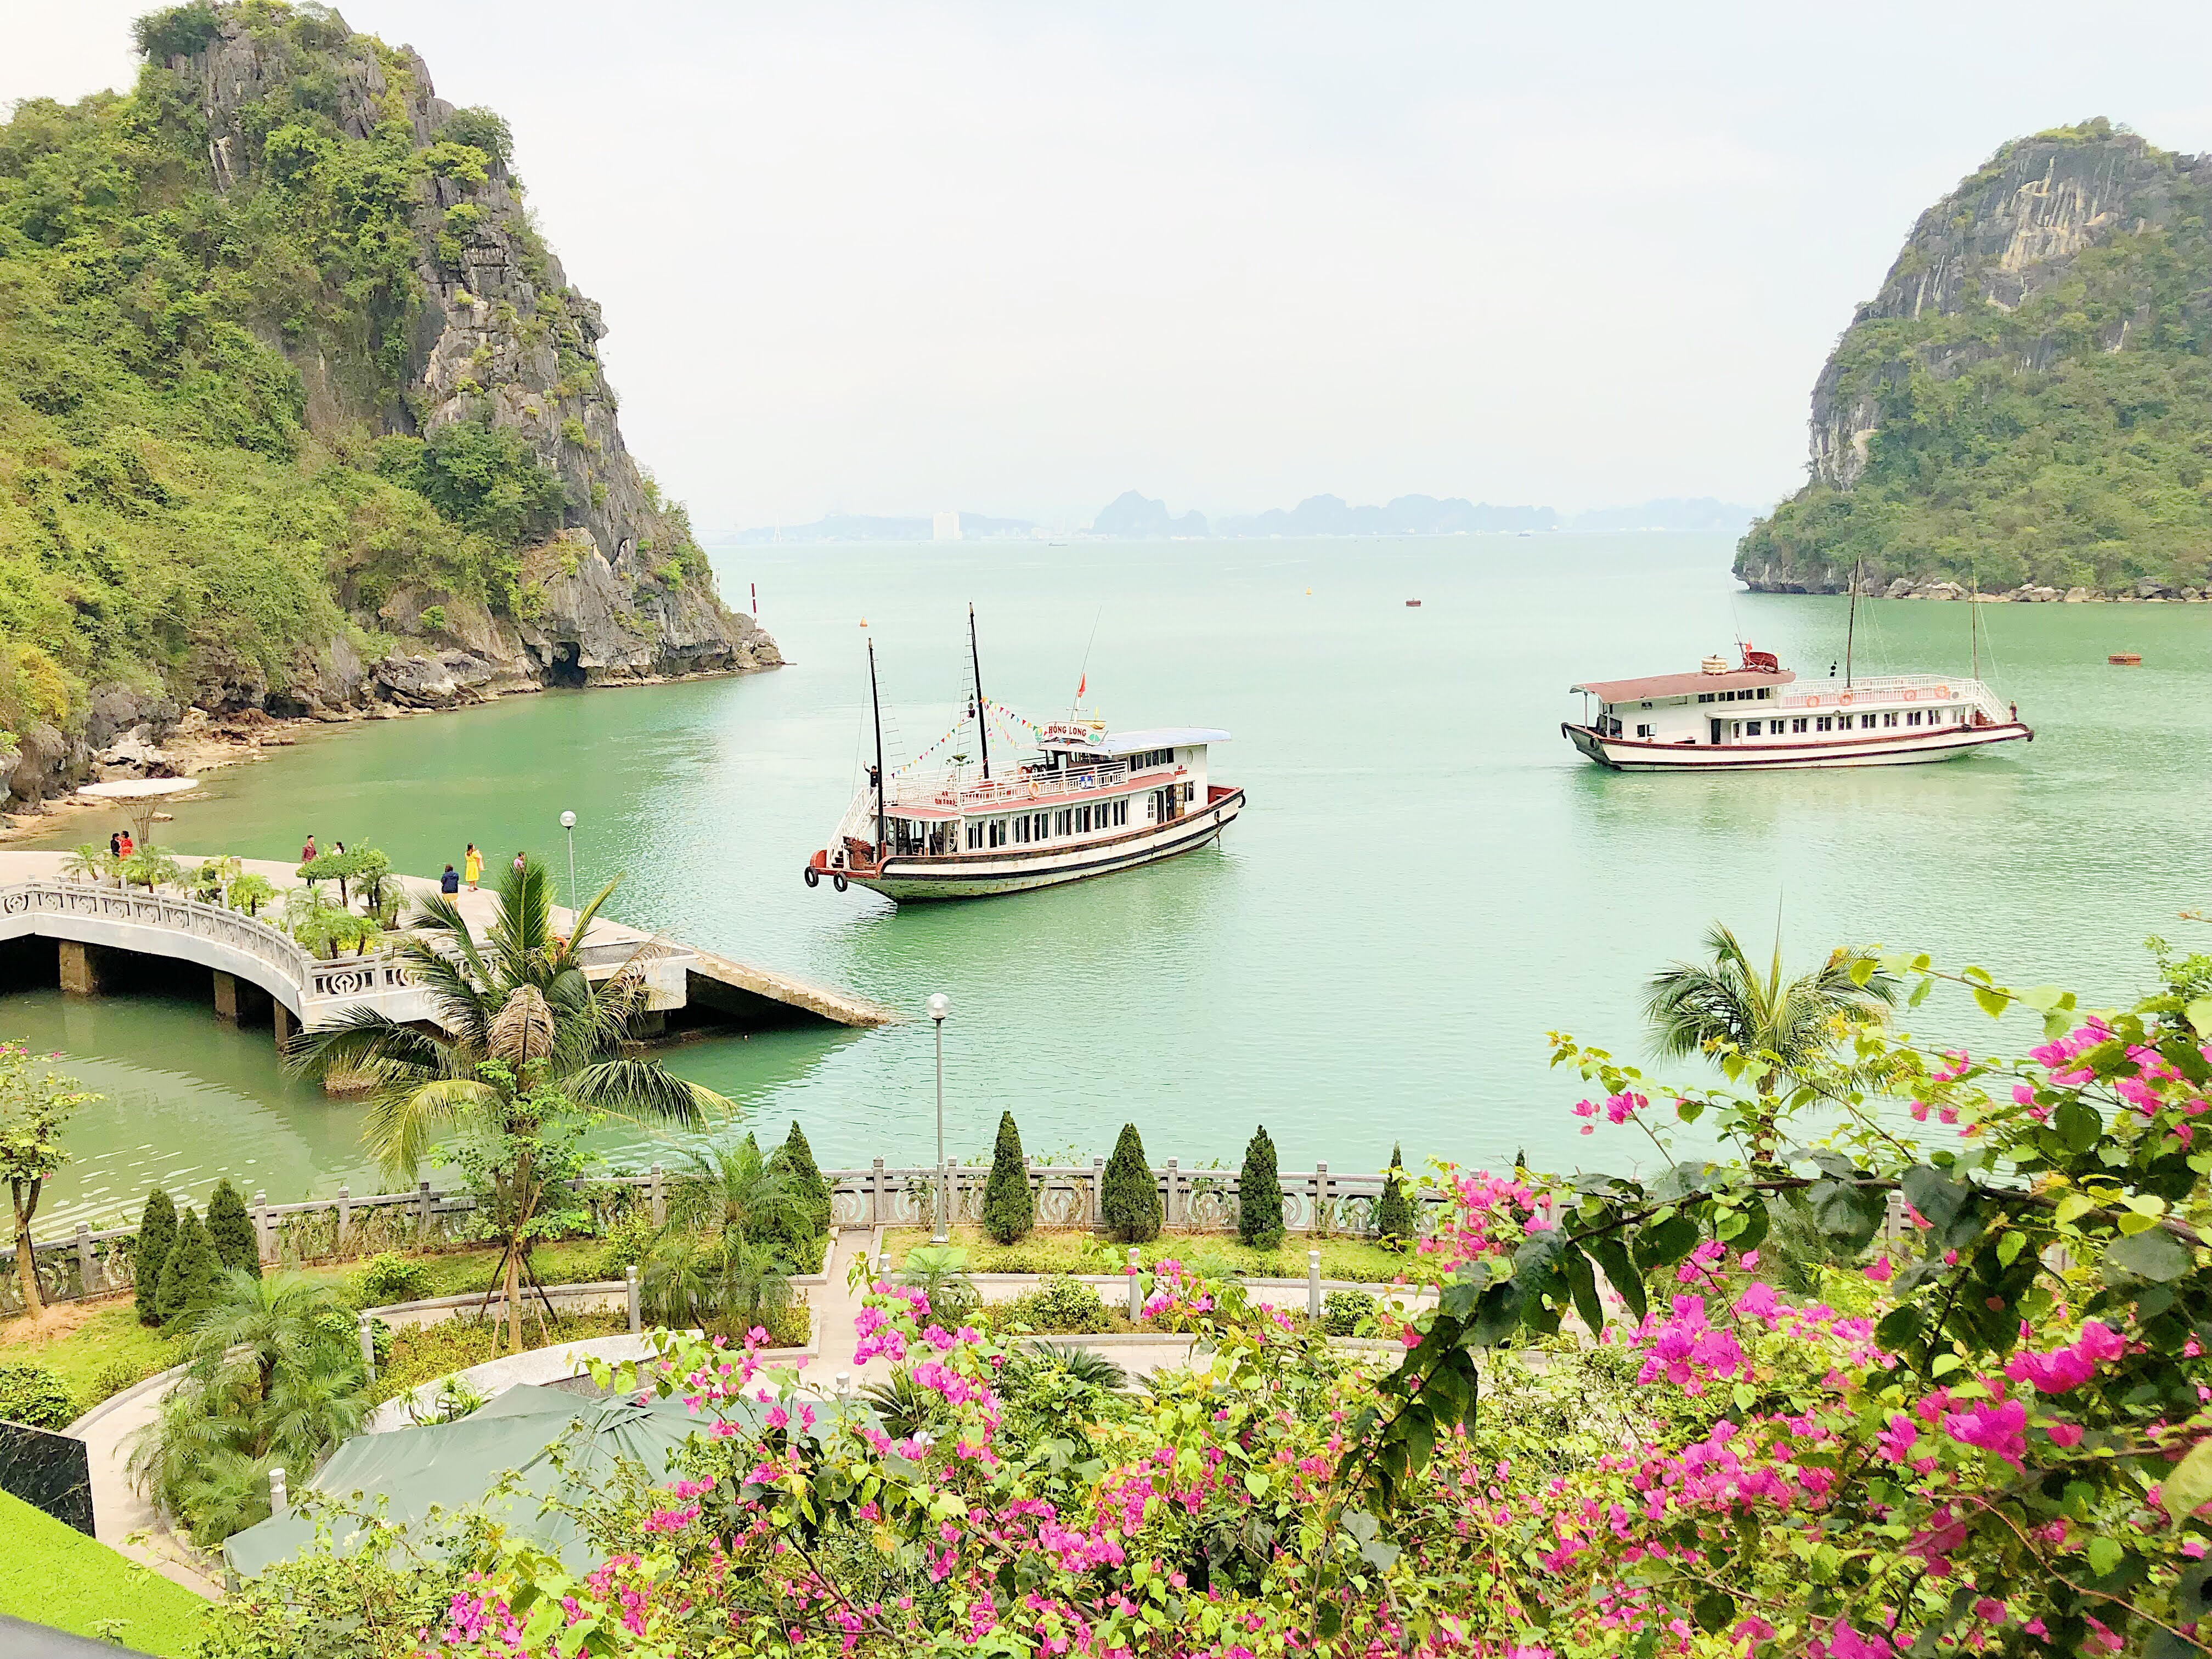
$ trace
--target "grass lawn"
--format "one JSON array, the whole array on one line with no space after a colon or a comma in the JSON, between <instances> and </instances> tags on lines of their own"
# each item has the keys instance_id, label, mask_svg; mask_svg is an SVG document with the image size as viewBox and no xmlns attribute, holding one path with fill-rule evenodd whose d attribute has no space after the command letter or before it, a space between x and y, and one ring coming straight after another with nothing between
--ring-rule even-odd
<instances>
[{"instance_id":1,"label":"grass lawn","mask_svg":"<svg viewBox=\"0 0 2212 1659\"><path fill-rule=\"evenodd\" d=\"M187 1653L196 1643L205 1602L199 1596L14 1498L0 1492L0 1612L93 1638L112 1638L127 1647L167 1659Z\"/></svg>"},{"instance_id":2,"label":"grass lawn","mask_svg":"<svg viewBox=\"0 0 2212 1659\"><path fill-rule=\"evenodd\" d=\"M427 1381L507 1355L505 1320L469 1317L447 1321L433 1326L394 1330L388 1358L370 1389L370 1400L376 1403L411 1390ZM522 1327L526 1349L530 1350L617 1334L628 1328L626 1311L558 1313L549 1321L550 1335L536 1317L526 1315Z\"/></svg>"},{"instance_id":3,"label":"grass lawn","mask_svg":"<svg viewBox=\"0 0 2212 1659\"><path fill-rule=\"evenodd\" d=\"M1226 1235L1165 1233L1140 1248L1140 1259L1148 1267L1164 1259L1178 1259L1214 1276L1305 1279L1308 1249L1320 1249L1323 1278L1388 1285L1406 1274L1409 1258L1363 1240L1334 1237L1318 1239L1287 1238L1281 1249L1270 1252L1253 1249ZM1012 1246L1000 1246L971 1225L954 1228L951 1243L967 1254L966 1270L972 1273L1094 1273L1114 1271L1103 1255L1109 1246L1103 1236L1086 1231L1040 1231ZM928 1244L927 1231L921 1228L887 1228L884 1249L902 1264L908 1251ZM1127 1246L1112 1246L1116 1263L1125 1261Z\"/></svg>"},{"instance_id":4,"label":"grass lawn","mask_svg":"<svg viewBox=\"0 0 2212 1659\"><path fill-rule=\"evenodd\" d=\"M76 1395L81 1410L182 1360L181 1346L138 1322L132 1297L127 1294L90 1301L56 1304L37 1322L18 1317L0 1323L0 1364L39 1364L54 1370ZM415 1257L428 1269L428 1297L461 1294L487 1289L500 1255L496 1249L477 1247ZM596 1276L602 1241L588 1238L540 1245L532 1261L540 1282L549 1285L590 1281ZM362 1263L349 1261L313 1264L301 1271L347 1293Z\"/></svg>"}]
</instances>

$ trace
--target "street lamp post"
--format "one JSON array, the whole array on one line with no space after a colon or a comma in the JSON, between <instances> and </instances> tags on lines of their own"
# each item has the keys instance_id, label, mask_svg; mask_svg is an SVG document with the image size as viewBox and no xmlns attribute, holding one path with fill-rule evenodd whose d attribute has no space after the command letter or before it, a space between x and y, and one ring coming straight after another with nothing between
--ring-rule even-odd
<instances>
[{"instance_id":1,"label":"street lamp post","mask_svg":"<svg viewBox=\"0 0 2212 1659\"><path fill-rule=\"evenodd\" d=\"M573 926L577 901L575 865L573 832L576 821L576 814L572 811L564 811L560 817L560 823L567 836L569 872L569 896Z\"/></svg>"},{"instance_id":2,"label":"street lamp post","mask_svg":"<svg viewBox=\"0 0 2212 1659\"><path fill-rule=\"evenodd\" d=\"M950 1177L945 1162L944 1113L943 1028L950 1009L949 999L941 993L930 995L926 1008L936 1028L936 1157L940 1182L940 1199L935 1218L933 1243L938 1245L949 1244L949 1217L951 1198Z\"/></svg>"}]
</instances>

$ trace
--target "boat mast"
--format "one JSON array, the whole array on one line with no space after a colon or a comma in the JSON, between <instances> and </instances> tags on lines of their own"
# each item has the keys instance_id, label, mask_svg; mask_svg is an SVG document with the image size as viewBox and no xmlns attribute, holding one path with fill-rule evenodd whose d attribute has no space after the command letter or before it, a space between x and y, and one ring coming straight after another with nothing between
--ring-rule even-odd
<instances>
[{"instance_id":1,"label":"boat mast","mask_svg":"<svg viewBox=\"0 0 2212 1659\"><path fill-rule=\"evenodd\" d=\"M888 846L885 805L887 782L884 770L882 729L875 657L872 638L868 646L872 708L873 714L876 758L876 779L878 836L878 858L882 859Z\"/></svg>"},{"instance_id":2,"label":"boat mast","mask_svg":"<svg viewBox=\"0 0 2212 1659\"><path fill-rule=\"evenodd\" d=\"M1856 605L1860 583L1860 573L1863 558L1855 561L1847 621L1847 635L1844 663L1846 690L1852 685L1852 652L1855 632Z\"/></svg>"},{"instance_id":3,"label":"boat mast","mask_svg":"<svg viewBox=\"0 0 2212 1659\"><path fill-rule=\"evenodd\" d=\"M980 653L977 643L975 610L971 601L969 610L971 653L982 776L986 781L990 776L988 743L988 716L980 677Z\"/></svg>"},{"instance_id":4,"label":"boat mast","mask_svg":"<svg viewBox=\"0 0 2212 1659\"><path fill-rule=\"evenodd\" d=\"M1970 586L1973 591L1970 592L1970 649L1972 658L1972 677L1976 682L1979 682L1978 659L1978 578L1970 564Z\"/></svg>"}]
</instances>

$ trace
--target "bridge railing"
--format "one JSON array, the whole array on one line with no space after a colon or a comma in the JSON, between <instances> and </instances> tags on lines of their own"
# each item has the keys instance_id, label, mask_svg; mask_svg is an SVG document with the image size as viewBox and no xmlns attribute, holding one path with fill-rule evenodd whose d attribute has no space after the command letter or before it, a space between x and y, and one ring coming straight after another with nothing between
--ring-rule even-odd
<instances>
[{"instance_id":1,"label":"bridge railing","mask_svg":"<svg viewBox=\"0 0 2212 1659\"><path fill-rule=\"evenodd\" d=\"M274 1205L257 1192L249 1206L263 1261L289 1266L362 1258L386 1251L447 1247L483 1241L490 1231L471 1194L436 1190L425 1180L411 1190L356 1196L343 1185L334 1197ZM823 1170L831 1194L831 1224L844 1228L931 1225L943 1182L951 1182L955 1224L980 1219L988 1165L894 1166L875 1159L867 1169ZM70 1237L36 1241L33 1247L42 1297L49 1303L85 1299L133 1288L136 1226L95 1231L82 1223ZM1386 1175L1332 1172L1324 1163L1311 1171L1280 1174L1285 1228L1298 1234L1370 1233ZM1238 1170L1184 1167L1174 1159L1152 1170L1169 1230L1228 1231L1237 1224ZM663 1224L682 1173L657 1164L646 1170L604 1174L571 1183L590 1213L589 1232L600 1236L631 1216ZM1103 1158L1087 1166L1030 1164L1039 1228L1096 1230L1103 1226ZM12 1247L0 1249L0 1316L21 1311ZM1429 1231L1442 1194L1408 1185L1420 1231Z\"/></svg>"},{"instance_id":2,"label":"bridge railing","mask_svg":"<svg viewBox=\"0 0 2212 1659\"><path fill-rule=\"evenodd\" d=\"M409 989L404 958L390 951L328 958L314 957L280 927L224 906L156 890L150 892L58 878L28 880L0 888L0 927L13 918L44 916L68 917L178 933L214 941L270 966L294 988L302 1020L312 1024L314 1005Z\"/></svg>"}]
</instances>

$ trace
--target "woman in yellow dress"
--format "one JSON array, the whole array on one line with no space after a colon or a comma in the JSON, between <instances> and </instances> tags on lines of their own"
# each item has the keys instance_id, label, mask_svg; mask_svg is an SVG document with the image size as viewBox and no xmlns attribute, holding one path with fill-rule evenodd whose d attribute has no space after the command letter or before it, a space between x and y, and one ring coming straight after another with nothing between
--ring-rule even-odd
<instances>
[{"instance_id":1,"label":"woman in yellow dress","mask_svg":"<svg viewBox=\"0 0 2212 1659\"><path fill-rule=\"evenodd\" d=\"M469 890L477 891L483 865L483 856L474 843L468 843L465 857L465 878Z\"/></svg>"}]
</instances>

